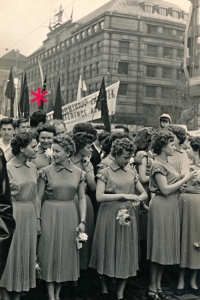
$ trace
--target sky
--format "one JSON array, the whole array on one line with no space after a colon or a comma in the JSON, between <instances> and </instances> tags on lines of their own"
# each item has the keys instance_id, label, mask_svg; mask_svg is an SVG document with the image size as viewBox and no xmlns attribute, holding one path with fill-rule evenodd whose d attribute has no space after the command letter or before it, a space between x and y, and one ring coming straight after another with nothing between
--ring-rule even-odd
<instances>
[{"instance_id":1,"label":"sky","mask_svg":"<svg viewBox=\"0 0 200 300\"><path fill-rule=\"evenodd\" d=\"M63 18L63 22L67 21L70 17L73 9L73 21L76 21L109 1L107 0L5 0L0 0L0 57L13 49L18 49L20 53L27 56L29 55L42 45L42 41L46 39L46 35L49 31L48 27L51 19L58 11L61 4L64 11ZM190 1L186 0L168 0L167 2L173 3L179 6L185 11L189 11Z\"/></svg>"}]
</instances>

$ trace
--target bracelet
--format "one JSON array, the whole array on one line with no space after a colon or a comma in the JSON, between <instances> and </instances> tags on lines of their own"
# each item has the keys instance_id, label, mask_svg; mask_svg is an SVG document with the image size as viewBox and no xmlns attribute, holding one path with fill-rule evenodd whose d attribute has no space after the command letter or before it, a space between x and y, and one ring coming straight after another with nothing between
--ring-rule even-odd
<instances>
[{"instance_id":1,"label":"bracelet","mask_svg":"<svg viewBox=\"0 0 200 300\"><path fill-rule=\"evenodd\" d=\"M86 221L81 221L80 223L84 224L85 225L86 225Z\"/></svg>"},{"instance_id":2,"label":"bracelet","mask_svg":"<svg viewBox=\"0 0 200 300\"><path fill-rule=\"evenodd\" d=\"M42 220L42 218L40 217L36 218L39 220Z\"/></svg>"}]
</instances>

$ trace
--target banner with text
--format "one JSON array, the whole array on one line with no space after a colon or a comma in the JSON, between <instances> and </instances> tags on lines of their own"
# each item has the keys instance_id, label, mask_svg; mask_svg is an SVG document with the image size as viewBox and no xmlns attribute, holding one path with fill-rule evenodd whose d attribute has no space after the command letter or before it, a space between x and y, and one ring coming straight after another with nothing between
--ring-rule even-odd
<instances>
[{"instance_id":1,"label":"banner with text","mask_svg":"<svg viewBox=\"0 0 200 300\"><path fill-rule=\"evenodd\" d=\"M101 118L101 111L95 108L98 97L99 91L98 91L94 93L65 105L62 108L62 112L63 120L65 123L67 127L68 131L70 131L74 125L80 122L86 122L94 120ZM115 114L116 108L116 100L120 81L117 82L111 85L106 88L107 95L107 99L109 114L110 116L114 114ZM47 113L48 122L49 121L53 120L53 111L49 113Z\"/></svg>"}]
</instances>

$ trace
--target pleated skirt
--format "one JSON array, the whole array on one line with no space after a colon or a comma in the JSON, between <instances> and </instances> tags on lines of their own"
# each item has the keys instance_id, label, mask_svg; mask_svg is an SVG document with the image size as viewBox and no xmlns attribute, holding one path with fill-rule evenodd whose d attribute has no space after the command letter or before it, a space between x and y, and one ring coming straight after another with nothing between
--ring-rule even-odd
<instances>
[{"instance_id":1,"label":"pleated skirt","mask_svg":"<svg viewBox=\"0 0 200 300\"><path fill-rule=\"evenodd\" d=\"M181 256L180 267L185 268L196 269L200 269L200 251L194 247L194 242L198 242L200 239L200 194L192 194L186 193L181 195L179 201L180 216L181 224Z\"/></svg>"},{"instance_id":2,"label":"pleated skirt","mask_svg":"<svg viewBox=\"0 0 200 300\"><path fill-rule=\"evenodd\" d=\"M155 195L152 200L150 206L148 216L147 246L147 258L154 262L164 265L171 265L180 263L180 225L178 203L176 194L172 194L167 196L159 195Z\"/></svg>"},{"instance_id":3,"label":"pleated skirt","mask_svg":"<svg viewBox=\"0 0 200 300\"><path fill-rule=\"evenodd\" d=\"M130 203L124 203L116 201L113 202L101 203L100 209L98 215L95 230L91 258L90 263L90 267L96 269L99 274L103 274L112 277L118 278L125 279L131 276L135 276L138 269L138 227L136 217L136 213L133 207L131 210L131 213L133 220L130 226L120 225L118 220L116 218L119 210L122 205L125 205L127 209L130 207Z\"/></svg>"},{"instance_id":4,"label":"pleated skirt","mask_svg":"<svg viewBox=\"0 0 200 300\"><path fill-rule=\"evenodd\" d=\"M82 248L78 251L80 251L80 269L82 270L84 270L88 269L91 255L93 239L94 231L94 212L92 204L89 196L86 193L86 204L87 208L86 215L86 222L85 231L88 236L88 241L84 244L82 244ZM75 204L76 204L78 212L79 212L78 196L77 195L74 199ZM80 213L78 213L79 217L79 222L81 221L80 218Z\"/></svg>"},{"instance_id":5,"label":"pleated skirt","mask_svg":"<svg viewBox=\"0 0 200 300\"><path fill-rule=\"evenodd\" d=\"M73 201L60 201L46 200L43 205L42 210L42 225L41 229L42 233L39 242L39 258L41 270L40 273L40 278L48 282L53 282L77 281L79 277L79 271L80 267L79 260L79 254L76 243L76 234L75 232L78 225L78 216L76 206Z\"/></svg>"},{"instance_id":6,"label":"pleated skirt","mask_svg":"<svg viewBox=\"0 0 200 300\"><path fill-rule=\"evenodd\" d=\"M36 284L36 272L35 268L36 260L36 253L37 231L37 217L36 213L35 208L32 202L22 202L13 202L13 215L16 222L16 228L14 232L12 241L7 260L6 266L0 282L0 286L7 289L9 291L21 292L22 291L29 291L30 288L35 288Z\"/></svg>"}]
</instances>

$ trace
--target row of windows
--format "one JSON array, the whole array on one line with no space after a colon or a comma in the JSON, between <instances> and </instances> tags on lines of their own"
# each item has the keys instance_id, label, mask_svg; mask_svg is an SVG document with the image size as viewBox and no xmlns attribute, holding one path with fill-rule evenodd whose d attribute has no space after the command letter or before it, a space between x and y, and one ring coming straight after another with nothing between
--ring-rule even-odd
<instances>
[{"instance_id":1,"label":"row of windows","mask_svg":"<svg viewBox=\"0 0 200 300\"><path fill-rule=\"evenodd\" d=\"M156 5L153 3L149 3L141 2L140 5L146 13L150 13L152 14L156 13L162 15L162 16L166 16L170 15L172 17L177 19L181 18L187 21L188 17L188 14L185 12L178 9L172 8L173 7L168 7L161 5Z\"/></svg>"},{"instance_id":2,"label":"row of windows","mask_svg":"<svg viewBox=\"0 0 200 300\"><path fill-rule=\"evenodd\" d=\"M28 61L28 65L32 64L38 61L38 57L42 59L50 56L56 53L61 51L64 47L68 47L72 45L76 42L80 42L79 41L87 36L91 35L91 34L96 32L100 29L103 29L104 27L104 23L103 21L99 23L94 25L93 25L92 29L91 27L72 37L61 43L56 46L52 47L51 49L47 50L43 53L37 56L36 56Z\"/></svg>"},{"instance_id":3,"label":"row of windows","mask_svg":"<svg viewBox=\"0 0 200 300\"><path fill-rule=\"evenodd\" d=\"M170 37L174 35L182 37L184 35L184 31L180 30L176 30L176 32L173 28L167 27L162 27L162 28L155 25L149 25L148 23L147 28L147 33L150 34L155 35L160 34Z\"/></svg>"},{"instance_id":4,"label":"row of windows","mask_svg":"<svg viewBox=\"0 0 200 300\"><path fill-rule=\"evenodd\" d=\"M164 99L168 99L174 97L176 93L176 89L172 87L162 87L161 90L161 97ZM152 98L156 98L156 91L157 87L155 86L146 86L146 90L145 97Z\"/></svg>"},{"instance_id":5,"label":"row of windows","mask_svg":"<svg viewBox=\"0 0 200 300\"><path fill-rule=\"evenodd\" d=\"M156 45L147 45L147 56L156 57L158 57L158 46ZM168 59L172 58L172 48L170 47L163 47L163 56L161 57L165 58L169 58ZM184 50L182 49L177 49L177 57L175 58L180 59L182 59L184 55Z\"/></svg>"},{"instance_id":6,"label":"row of windows","mask_svg":"<svg viewBox=\"0 0 200 300\"><path fill-rule=\"evenodd\" d=\"M175 79L173 75L173 68L167 67L163 67L162 70L162 78L169 79ZM157 66L147 65L146 72L146 76L151 77L156 77L157 70ZM176 72L176 79L181 81L185 80L185 76L183 72L179 69L177 69Z\"/></svg>"}]
</instances>

